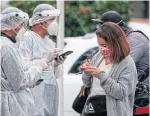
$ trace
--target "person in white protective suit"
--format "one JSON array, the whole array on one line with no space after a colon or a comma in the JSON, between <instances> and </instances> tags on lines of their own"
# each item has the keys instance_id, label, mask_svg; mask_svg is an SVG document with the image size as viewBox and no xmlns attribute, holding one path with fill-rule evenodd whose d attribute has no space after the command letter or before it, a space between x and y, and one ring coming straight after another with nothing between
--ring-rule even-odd
<instances>
[{"instance_id":1,"label":"person in white protective suit","mask_svg":"<svg viewBox=\"0 0 150 116\"><path fill-rule=\"evenodd\" d=\"M0 115L3 116L33 116L35 112L34 103L34 99L31 92L29 88L32 88L39 85L40 84L39 80L41 79L42 74L42 70L46 69L48 67L46 59L41 59L34 61L30 67L29 69L26 64L27 64L23 58L21 53L20 53L18 48L15 44L17 40L17 36L20 40L19 32L20 33L24 27L25 22L29 19L27 14L17 8L13 7L9 7L5 9L4 9L1 14L0 24L1 28L1 39L0 44L1 58L0 56L1 61L1 65L0 69L1 75L1 86L0 90L1 96L1 110Z\"/></svg>"},{"instance_id":2,"label":"person in white protective suit","mask_svg":"<svg viewBox=\"0 0 150 116\"><path fill-rule=\"evenodd\" d=\"M33 14L30 20L29 19L29 23L31 27L31 31L27 31L24 35L24 41L20 43L20 49L26 58L25 54L26 55L31 57L30 58L31 61L37 59L46 57L48 60L49 67L45 70L44 69L43 74L42 76L44 80L44 82L32 89L31 90L35 99L36 106L36 111L35 116L57 116L58 114L58 89L57 80L55 79L62 77L62 65L61 65L64 61L66 57L59 57L63 50L56 48L54 43L50 38L49 40L49 36L53 35L57 35L58 28L58 24L56 18L60 15L59 11L52 6L48 4L40 4L34 9ZM57 60L54 59L57 57Z\"/></svg>"}]
</instances>

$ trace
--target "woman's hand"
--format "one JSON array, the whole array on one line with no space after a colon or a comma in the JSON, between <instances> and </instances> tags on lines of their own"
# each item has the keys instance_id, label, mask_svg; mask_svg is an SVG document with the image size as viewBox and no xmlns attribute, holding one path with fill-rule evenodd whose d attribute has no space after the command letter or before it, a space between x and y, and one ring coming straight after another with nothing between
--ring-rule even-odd
<instances>
[{"instance_id":1,"label":"woman's hand","mask_svg":"<svg viewBox=\"0 0 150 116\"><path fill-rule=\"evenodd\" d=\"M91 66L89 66L85 68L84 71L85 72L90 74L94 77L98 75L99 72L100 74L101 70L99 68Z\"/></svg>"},{"instance_id":2,"label":"woman's hand","mask_svg":"<svg viewBox=\"0 0 150 116\"><path fill-rule=\"evenodd\" d=\"M88 59L86 59L82 65L77 68L81 71L85 71L83 70L87 68L85 67L89 67L91 65L91 61Z\"/></svg>"}]
</instances>

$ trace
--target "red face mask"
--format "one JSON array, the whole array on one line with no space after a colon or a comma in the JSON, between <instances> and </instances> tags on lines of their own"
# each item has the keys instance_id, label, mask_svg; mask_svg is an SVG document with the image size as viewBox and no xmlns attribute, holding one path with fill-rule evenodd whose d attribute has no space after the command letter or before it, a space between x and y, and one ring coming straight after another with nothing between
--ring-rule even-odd
<instances>
[{"instance_id":1,"label":"red face mask","mask_svg":"<svg viewBox=\"0 0 150 116\"><path fill-rule=\"evenodd\" d=\"M109 49L104 47L100 47L102 51L102 55L106 56L110 55L110 50Z\"/></svg>"}]
</instances>

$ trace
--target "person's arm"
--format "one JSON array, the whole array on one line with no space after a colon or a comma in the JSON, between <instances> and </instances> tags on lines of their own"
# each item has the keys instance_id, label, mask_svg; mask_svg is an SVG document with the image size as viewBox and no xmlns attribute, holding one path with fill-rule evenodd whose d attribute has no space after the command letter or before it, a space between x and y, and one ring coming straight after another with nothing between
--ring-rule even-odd
<instances>
[{"instance_id":1,"label":"person's arm","mask_svg":"<svg viewBox=\"0 0 150 116\"><path fill-rule=\"evenodd\" d=\"M38 80L41 78L42 68L37 66L38 67L32 67L27 71L25 73L23 59L20 58L22 57L17 56L18 52L17 54L15 50L14 52L14 49L7 48L3 48L8 52L5 56L5 58L2 63L4 72L7 78L7 80L11 85L13 90L16 91L29 87L33 87L37 81Z\"/></svg>"},{"instance_id":2,"label":"person's arm","mask_svg":"<svg viewBox=\"0 0 150 116\"><path fill-rule=\"evenodd\" d=\"M32 87L36 86L36 82L40 79L41 79L42 73L42 69L39 67L35 66L31 66L28 70L28 71L25 72L25 76L26 76L21 84L21 89L28 88L29 87L30 88L34 88Z\"/></svg>"},{"instance_id":3,"label":"person's arm","mask_svg":"<svg viewBox=\"0 0 150 116\"><path fill-rule=\"evenodd\" d=\"M129 34L127 38L130 46L130 54L136 64L143 55L146 48L145 44L146 44L144 40L141 40L146 38L142 35L142 34L134 32L135 33L131 33L130 36Z\"/></svg>"},{"instance_id":4,"label":"person's arm","mask_svg":"<svg viewBox=\"0 0 150 116\"><path fill-rule=\"evenodd\" d=\"M121 100L125 99L135 88L137 83L137 73L135 68L131 69L130 67L133 67L129 65L125 67L120 71L120 72L118 79L119 80L114 80L114 79L110 77L104 72L100 72L97 77L100 79L100 83L102 87L108 95L109 95L116 99ZM119 73L119 72L115 72L118 73ZM126 65L125 63L124 65Z\"/></svg>"},{"instance_id":5,"label":"person's arm","mask_svg":"<svg viewBox=\"0 0 150 116\"><path fill-rule=\"evenodd\" d=\"M32 67L32 60L31 62L32 56L33 51L32 53L33 49L33 42L32 37L29 36L31 36L30 33L25 33L24 36L24 41L21 41L19 47L19 49L24 59L25 60L28 67L28 69L31 65Z\"/></svg>"},{"instance_id":6,"label":"person's arm","mask_svg":"<svg viewBox=\"0 0 150 116\"><path fill-rule=\"evenodd\" d=\"M82 76L83 86L86 87L91 87L91 75L88 74L84 72L83 71Z\"/></svg>"},{"instance_id":7,"label":"person's arm","mask_svg":"<svg viewBox=\"0 0 150 116\"><path fill-rule=\"evenodd\" d=\"M25 73L27 76L28 77L24 79L21 85L21 89L28 88L26 87L32 88L33 88L33 87L38 85L37 82L37 80L38 82L40 78L41 80L42 75L42 70L46 68L48 68L47 59L43 59L39 60L35 60L37 61L33 63L31 67L26 70ZM43 81L39 81L41 82Z\"/></svg>"},{"instance_id":8,"label":"person's arm","mask_svg":"<svg viewBox=\"0 0 150 116\"><path fill-rule=\"evenodd\" d=\"M91 83L92 85L91 80L92 75L85 72L83 72L82 75L83 86L87 87L91 87ZM97 62L98 64L98 62L101 57L101 53L99 50L92 58L91 65L93 65L94 66Z\"/></svg>"},{"instance_id":9,"label":"person's arm","mask_svg":"<svg viewBox=\"0 0 150 116\"><path fill-rule=\"evenodd\" d=\"M58 67L54 67L54 72L56 79L61 78L59 77L63 77L63 65L59 65Z\"/></svg>"},{"instance_id":10,"label":"person's arm","mask_svg":"<svg viewBox=\"0 0 150 116\"><path fill-rule=\"evenodd\" d=\"M63 65L59 64L61 65L55 66L55 60L54 60L50 62L54 63L54 74L57 80L58 79L60 78L63 77ZM56 45L57 44L50 39L48 39L49 43L50 45L51 43L52 48L50 49L55 49ZM50 59L51 59L51 58L50 57Z\"/></svg>"},{"instance_id":11,"label":"person's arm","mask_svg":"<svg viewBox=\"0 0 150 116\"><path fill-rule=\"evenodd\" d=\"M2 62L2 68L6 77L8 82L11 84L12 88L14 91L18 91L20 88L20 86L24 79L25 73L24 73L22 65L19 58L18 59L17 54L12 50L14 49L10 49L5 47L4 49L6 49L4 50L8 52L6 53Z\"/></svg>"}]
</instances>

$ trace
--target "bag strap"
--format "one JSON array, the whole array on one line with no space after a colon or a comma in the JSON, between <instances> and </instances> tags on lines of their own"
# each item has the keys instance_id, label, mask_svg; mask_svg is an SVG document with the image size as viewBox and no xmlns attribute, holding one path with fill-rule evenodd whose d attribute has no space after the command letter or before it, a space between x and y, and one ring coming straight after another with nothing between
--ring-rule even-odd
<instances>
[{"instance_id":1,"label":"bag strap","mask_svg":"<svg viewBox=\"0 0 150 116\"><path fill-rule=\"evenodd\" d=\"M134 30L136 31L129 31L129 33L125 36L129 36L131 33L136 32L140 33L144 36L149 40L149 37L143 33L143 32L139 30Z\"/></svg>"},{"instance_id":2,"label":"bag strap","mask_svg":"<svg viewBox=\"0 0 150 116\"><path fill-rule=\"evenodd\" d=\"M146 74L142 75L141 75L137 78L139 78L139 82L143 82L146 78L147 79L148 76L149 78L149 65L145 71L144 69L144 73Z\"/></svg>"}]
</instances>

